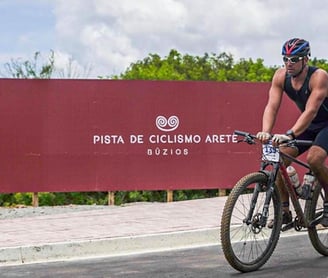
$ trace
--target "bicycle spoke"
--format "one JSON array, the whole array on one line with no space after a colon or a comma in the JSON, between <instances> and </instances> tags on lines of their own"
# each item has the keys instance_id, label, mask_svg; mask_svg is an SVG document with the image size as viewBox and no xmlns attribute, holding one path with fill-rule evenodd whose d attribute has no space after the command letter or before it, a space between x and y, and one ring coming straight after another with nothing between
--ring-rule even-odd
<instances>
[{"instance_id":1,"label":"bicycle spoke","mask_svg":"<svg viewBox=\"0 0 328 278\"><path fill-rule=\"evenodd\" d=\"M225 255L232 266L241 271L251 271L257 269L268 260L274 249L279 238L281 221L281 218L278 219L273 229L268 229L265 225L265 220L263 218L263 210L265 206L266 192L254 192L254 183L265 183L266 175L259 173L254 173L244 178L240 182L230 194L224 210L221 228L221 240ZM277 193L274 190L273 197L274 201L270 203L269 211L269 215L275 219L276 215L280 215L280 204Z\"/></svg>"}]
</instances>

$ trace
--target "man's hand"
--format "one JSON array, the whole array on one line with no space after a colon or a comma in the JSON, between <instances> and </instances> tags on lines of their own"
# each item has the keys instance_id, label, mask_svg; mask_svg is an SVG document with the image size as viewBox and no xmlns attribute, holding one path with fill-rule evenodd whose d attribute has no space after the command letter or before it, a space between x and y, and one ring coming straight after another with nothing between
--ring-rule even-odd
<instances>
[{"instance_id":1,"label":"man's hand","mask_svg":"<svg viewBox=\"0 0 328 278\"><path fill-rule=\"evenodd\" d=\"M270 139L271 135L269 133L261 131L262 132L258 132L256 136L258 140L259 139L262 143L265 143Z\"/></svg>"},{"instance_id":2,"label":"man's hand","mask_svg":"<svg viewBox=\"0 0 328 278\"><path fill-rule=\"evenodd\" d=\"M272 142L276 144L280 144L288 141L291 140L290 136L288 136L285 134L275 134L272 138Z\"/></svg>"}]
</instances>

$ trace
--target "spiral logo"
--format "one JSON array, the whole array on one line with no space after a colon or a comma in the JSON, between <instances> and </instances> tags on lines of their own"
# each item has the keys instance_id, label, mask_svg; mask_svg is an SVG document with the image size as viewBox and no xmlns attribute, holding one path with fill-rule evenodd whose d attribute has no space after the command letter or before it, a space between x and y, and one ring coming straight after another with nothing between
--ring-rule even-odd
<instances>
[{"instance_id":1,"label":"spiral logo","mask_svg":"<svg viewBox=\"0 0 328 278\"><path fill-rule=\"evenodd\" d=\"M162 116L158 116L156 119L156 124L157 128L161 130L162 131L169 132L175 130L179 125L179 120L177 116L172 116L167 119L166 117Z\"/></svg>"}]
</instances>

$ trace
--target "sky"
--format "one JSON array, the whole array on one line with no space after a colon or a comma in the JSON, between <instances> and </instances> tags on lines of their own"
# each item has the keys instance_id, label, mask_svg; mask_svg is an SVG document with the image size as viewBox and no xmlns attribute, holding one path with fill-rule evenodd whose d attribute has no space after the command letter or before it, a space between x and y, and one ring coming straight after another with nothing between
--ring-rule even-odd
<instances>
[{"instance_id":1,"label":"sky","mask_svg":"<svg viewBox=\"0 0 328 278\"><path fill-rule=\"evenodd\" d=\"M48 58L52 49L55 54L55 60L59 78L67 76L70 64L71 69L70 74L77 78L96 78L100 76L118 75L126 70L131 64L144 59L150 54L157 54L164 58L168 55L171 49L176 49L179 53L202 56L206 53L218 54L225 52L233 55L236 61L242 58L255 60L261 58L266 66L282 65L281 52L282 43L291 38L300 37L310 41L312 57L327 59L328 51L328 0L312 1L304 0L148 0L0 0L0 32L2 40L0 46L0 73L4 64L13 59L32 60L35 52L40 52L43 59Z\"/></svg>"}]
</instances>

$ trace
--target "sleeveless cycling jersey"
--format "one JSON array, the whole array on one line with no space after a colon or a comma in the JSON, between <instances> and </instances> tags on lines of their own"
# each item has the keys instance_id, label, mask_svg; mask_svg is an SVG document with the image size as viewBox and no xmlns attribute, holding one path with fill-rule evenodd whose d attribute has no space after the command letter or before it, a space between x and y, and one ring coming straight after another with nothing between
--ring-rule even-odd
<instances>
[{"instance_id":1,"label":"sleeveless cycling jersey","mask_svg":"<svg viewBox=\"0 0 328 278\"><path fill-rule=\"evenodd\" d=\"M308 72L305 80L302 86L298 91L293 88L292 85L291 80L291 76L287 74L286 75L284 85L284 90L285 92L289 97L291 99L295 102L298 107L302 112L305 110L305 106L308 99L311 93L311 89L309 87L309 81L311 77L311 76L318 68L310 66L308 68ZM313 124L320 123L328 123L328 98L326 98L320 108L316 116L312 122Z\"/></svg>"}]
</instances>

